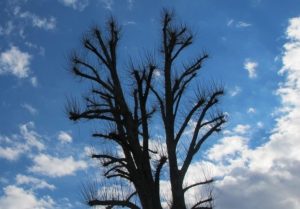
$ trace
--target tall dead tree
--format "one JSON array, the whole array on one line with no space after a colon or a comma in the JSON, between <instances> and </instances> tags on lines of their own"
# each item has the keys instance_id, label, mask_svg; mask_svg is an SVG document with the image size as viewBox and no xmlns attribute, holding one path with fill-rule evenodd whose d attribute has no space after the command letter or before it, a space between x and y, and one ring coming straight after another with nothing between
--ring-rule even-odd
<instances>
[{"instance_id":1,"label":"tall dead tree","mask_svg":"<svg viewBox=\"0 0 300 209\"><path fill-rule=\"evenodd\" d=\"M69 118L75 122L82 119L94 120L109 124L110 128L93 133L92 136L113 143L120 148L120 153L93 153L92 158L98 159L105 169L104 176L108 179L116 179L123 182L129 182L135 190L125 195L100 195L95 191L85 190L87 204L91 206L103 206L107 208L125 207L135 209L141 208L146 209L158 209L163 208L161 199L160 186L162 169L166 169L171 187L171 198L169 206L172 209L184 209L189 207L193 209L212 208L212 198L210 194L201 198L191 206L185 202L185 195L188 190L212 183L211 179L189 185L183 185L188 170L193 160L203 144L212 134L219 131L226 120L224 115L215 108L223 92L222 88L213 87L204 91L199 91L194 102L186 106L186 92L188 87L196 77L208 55L202 53L187 64L179 65L179 57L193 42L193 35L186 25L175 23L173 13L165 10L162 15L161 29L162 41L160 53L162 59L156 63L149 56L143 64L131 63L131 72L133 84L129 94L128 87L120 78L121 69L119 69L117 51L120 35L120 28L116 21L112 18L107 21L107 27L103 30L94 27L89 34L83 38L83 48L88 52L89 58L74 53L71 59L72 71L76 76L92 82L91 93L83 99L85 104L83 108L76 102L70 102L68 109ZM162 153L151 148L151 130L152 124L150 119L154 117L159 118L161 122L166 152ZM195 124L189 139L184 136L191 123ZM181 152L182 159L178 161L179 144L185 144L185 152ZM156 82L156 75L160 73L160 82Z\"/></svg>"}]
</instances>

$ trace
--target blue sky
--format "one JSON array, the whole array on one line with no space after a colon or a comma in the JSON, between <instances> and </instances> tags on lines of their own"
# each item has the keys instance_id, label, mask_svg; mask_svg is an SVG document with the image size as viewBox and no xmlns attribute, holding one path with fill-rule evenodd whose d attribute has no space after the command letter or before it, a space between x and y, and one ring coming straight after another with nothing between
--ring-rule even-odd
<instances>
[{"instance_id":1,"label":"blue sky","mask_svg":"<svg viewBox=\"0 0 300 209\"><path fill-rule=\"evenodd\" d=\"M100 174L96 164L87 157L92 146L95 150L99 144L92 140L89 134L98 125L85 122L75 124L67 120L64 108L67 97L80 96L90 86L73 77L68 70L68 57L73 49L80 49L80 40L83 34L96 24L102 25L107 17L113 14L122 26L122 38L119 50L120 57L119 64L124 72L122 76L126 82L126 72L129 58L137 58L147 50L158 52L160 40L160 14L163 7L175 9L179 21L186 22L195 32L197 41L185 57L189 58L204 51L209 53L210 58L205 64L199 76L200 82L209 83L213 81L224 85L226 95L222 101L221 107L230 116L223 132L212 139L201 153L202 161L195 161L189 171L189 182L195 181L199 170L208 170L211 176L215 176L219 180L215 183L216 201L216 208L228 209L237 208L250 208L278 209L283 207L293 209L300 209L300 175L300 139L298 135L300 119L300 3L295 0L190 0L160 1L110 0L1 0L0 5L0 164L0 209L55 208L85 208L80 197L80 189L83 182ZM162 189L167 197L168 185L164 182ZM186 199L193 202L191 193Z\"/></svg>"}]
</instances>

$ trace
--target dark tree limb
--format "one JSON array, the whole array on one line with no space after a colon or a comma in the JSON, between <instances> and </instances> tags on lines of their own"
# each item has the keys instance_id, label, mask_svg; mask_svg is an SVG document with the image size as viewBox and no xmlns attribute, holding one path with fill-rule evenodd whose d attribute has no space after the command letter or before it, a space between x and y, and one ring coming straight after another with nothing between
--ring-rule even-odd
<instances>
[{"instance_id":1,"label":"dark tree limb","mask_svg":"<svg viewBox=\"0 0 300 209\"><path fill-rule=\"evenodd\" d=\"M188 186L183 189L183 192L185 192L192 188L200 185L204 185L213 183L214 180L212 179L211 179L204 181L195 183Z\"/></svg>"},{"instance_id":2,"label":"dark tree limb","mask_svg":"<svg viewBox=\"0 0 300 209\"><path fill-rule=\"evenodd\" d=\"M88 203L89 206L111 206L109 205L117 206L126 207L132 209L140 209L140 207L139 207L133 203L125 200L101 200L95 199L93 200L89 200Z\"/></svg>"}]
</instances>

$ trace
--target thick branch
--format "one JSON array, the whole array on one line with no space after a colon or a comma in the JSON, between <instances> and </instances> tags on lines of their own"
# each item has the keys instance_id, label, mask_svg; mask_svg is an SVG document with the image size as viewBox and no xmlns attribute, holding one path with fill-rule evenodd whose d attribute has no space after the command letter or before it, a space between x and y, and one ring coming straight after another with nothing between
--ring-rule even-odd
<instances>
[{"instance_id":1,"label":"thick branch","mask_svg":"<svg viewBox=\"0 0 300 209\"><path fill-rule=\"evenodd\" d=\"M115 121L115 119L107 115L106 113L110 113L114 112L110 109L102 109L104 110L99 109L95 109L93 110L88 110L81 112L78 110L73 110L75 111L70 110L69 113L69 119L75 121L81 119L97 119L109 121Z\"/></svg>"},{"instance_id":2,"label":"thick branch","mask_svg":"<svg viewBox=\"0 0 300 209\"><path fill-rule=\"evenodd\" d=\"M123 200L101 200L95 199L93 200L89 200L88 203L89 206L118 206L125 207L133 209L141 209L138 206L133 203L129 201Z\"/></svg>"},{"instance_id":3,"label":"thick branch","mask_svg":"<svg viewBox=\"0 0 300 209\"><path fill-rule=\"evenodd\" d=\"M194 104L194 106L190 111L187 116L186 116L184 121L176 136L175 141L178 142L184 131L191 119L195 112L204 104L205 100L202 98L201 97L195 106Z\"/></svg>"},{"instance_id":4,"label":"thick branch","mask_svg":"<svg viewBox=\"0 0 300 209\"><path fill-rule=\"evenodd\" d=\"M199 201L190 209L209 209L213 208L209 206L205 206L201 207L200 205L205 203L209 203L213 201L213 199L214 198L210 197L204 200Z\"/></svg>"},{"instance_id":5,"label":"thick branch","mask_svg":"<svg viewBox=\"0 0 300 209\"><path fill-rule=\"evenodd\" d=\"M160 176L161 170L163 166L166 162L167 161L167 157L163 156L162 156L157 166L155 174L155 182L157 189L158 187L158 192L159 190Z\"/></svg>"},{"instance_id":6,"label":"thick branch","mask_svg":"<svg viewBox=\"0 0 300 209\"><path fill-rule=\"evenodd\" d=\"M212 179L208 180L202 182L199 182L192 184L188 186L183 189L183 192L185 192L190 189L196 186L208 184L213 183L214 180Z\"/></svg>"}]
</instances>

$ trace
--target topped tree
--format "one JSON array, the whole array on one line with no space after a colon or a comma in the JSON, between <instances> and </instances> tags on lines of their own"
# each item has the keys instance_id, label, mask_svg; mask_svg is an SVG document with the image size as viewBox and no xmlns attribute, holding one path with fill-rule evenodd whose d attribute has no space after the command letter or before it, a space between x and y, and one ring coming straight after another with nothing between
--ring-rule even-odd
<instances>
[{"instance_id":1,"label":"topped tree","mask_svg":"<svg viewBox=\"0 0 300 209\"><path fill-rule=\"evenodd\" d=\"M188 185L184 183L187 172L193 160L203 144L213 133L220 131L226 120L225 115L215 108L219 101L219 97L223 95L223 89L213 86L196 94L195 101L186 105L185 99L188 86L194 81L204 61L208 58L208 54L202 54L191 60L188 64L180 65L176 63L182 54L194 41L193 35L186 25L176 24L172 12L165 10L162 15L161 28L161 61L156 63L153 58L147 57L142 64L131 63L131 72L133 84L129 93L128 88L122 81L119 76L117 49L120 37L120 28L114 18L108 19L106 29L93 28L83 39L83 48L91 55L89 61L75 53L71 59L73 73L77 76L92 82L91 93L84 98L84 108L76 102L69 102L68 107L69 118L74 121L83 119L99 121L108 124L109 128L92 133L92 136L110 142L112 151L117 146L122 153L105 152L99 153L92 153L92 158L98 159L104 168L104 175L108 181L114 180L124 191L110 191L100 194L95 186L88 186L84 188L84 193L88 206L103 206L108 209L122 207L134 209L159 209L163 208L180 209L190 208L195 209L212 208L213 197L210 191L203 196L199 193L198 201L192 203L185 200L185 195L190 190L212 184L212 179L208 179ZM155 124L160 122L163 135L162 145L167 148L162 153L159 148L150 145L154 143L151 137L151 126L150 118L156 117ZM171 198L166 202L160 193L161 179L170 181L171 189ZM184 136L185 131L191 128L190 123L194 124L190 138ZM158 71L160 75L159 83L155 77ZM182 159L178 160L179 151ZM161 174L164 168L166 174Z\"/></svg>"}]
</instances>

